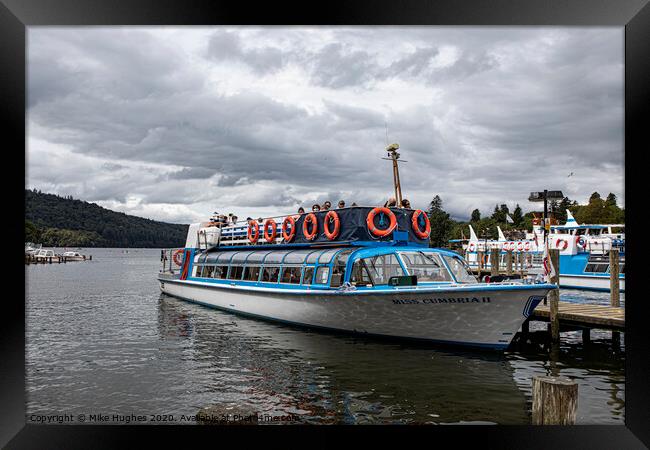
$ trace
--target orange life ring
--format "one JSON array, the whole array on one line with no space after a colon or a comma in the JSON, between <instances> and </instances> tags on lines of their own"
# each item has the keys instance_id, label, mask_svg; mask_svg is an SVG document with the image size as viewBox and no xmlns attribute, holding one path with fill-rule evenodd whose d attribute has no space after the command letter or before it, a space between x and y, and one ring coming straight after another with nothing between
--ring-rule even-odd
<instances>
[{"instance_id":1,"label":"orange life ring","mask_svg":"<svg viewBox=\"0 0 650 450\"><path fill-rule=\"evenodd\" d=\"M247 232L247 236L250 242L254 244L258 241L260 233L259 226L259 225L256 221L252 220L249 223L249 224ZM255 230L253 233L253 229Z\"/></svg>"},{"instance_id":2,"label":"orange life ring","mask_svg":"<svg viewBox=\"0 0 650 450\"><path fill-rule=\"evenodd\" d=\"M476 244L474 242L470 242L468 246L468 250L471 252L473 252L475 250Z\"/></svg>"},{"instance_id":3,"label":"orange life ring","mask_svg":"<svg viewBox=\"0 0 650 450\"><path fill-rule=\"evenodd\" d=\"M523 251L524 247L524 243L522 241L518 241L516 245L517 250L519 251Z\"/></svg>"},{"instance_id":4,"label":"orange life ring","mask_svg":"<svg viewBox=\"0 0 650 450\"><path fill-rule=\"evenodd\" d=\"M418 220L420 216L424 214L426 218L426 214L423 210L417 209L414 213L412 217L412 227L415 234L421 239L426 239L429 237L431 230L431 225L429 219L425 220L425 229L421 231Z\"/></svg>"},{"instance_id":5,"label":"orange life ring","mask_svg":"<svg viewBox=\"0 0 650 450\"><path fill-rule=\"evenodd\" d=\"M295 219L291 216L287 216L284 220L282 226L282 235L285 241L286 242L290 242L294 237L296 233ZM287 225L290 224L290 227L291 231L287 233Z\"/></svg>"},{"instance_id":6,"label":"orange life ring","mask_svg":"<svg viewBox=\"0 0 650 450\"><path fill-rule=\"evenodd\" d=\"M391 210L386 207L376 207L368 213L366 223L367 223L367 227L371 234L377 237L382 237L386 236L392 232L395 228L397 226L397 222L395 214ZM381 230L375 227L374 222L374 217L379 213L387 214L390 219L390 223L388 228Z\"/></svg>"},{"instance_id":7,"label":"orange life ring","mask_svg":"<svg viewBox=\"0 0 650 450\"><path fill-rule=\"evenodd\" d=\"M568 243L566 240L562 239L557 239L556 244L555 246L560 250L564 250L568 247ZM561 248L560 245L560 244L562 244Z\"/></svg>"},{"instance_id":8,"label":"orange life ring","mask_svg":"<svg viewBox=\"0 0 650 450\"><path fill-rule=\"evenodd\" d=\"M531 243L530 241L526 241L524 245L524 250L528 252L529 250L530 252L531 247Z\"/></svg>"},{"instance_id":9,"label":"orange life ring","mask_svg":"<svg viewBox=\"0 0 650 450\"><path fill-rule=\"evenodd\" d=\"M324 233L326 237L330 240L335 239L338 235L340 231L340 222L339 215L335 211L331 210L325 215L324 222ZM334 226L334 230L330 232L328 224L333 220Z\"/></svg>"},{"instance_id":10,"label":"orange life ring","mask_svg":"<svg viewBox=\"0 0 650 450\"><path fill-rule=\"evenodd\" d=\"M173 260L176 265L181 266L183 262L183 257L184 251L181 249L179 249L175 251L173 255Z\"/></svg>"},{"instance_id":11,"label":"orange life ring","mask_svg":"<svg viewBox=\"0 0 650 450\"><path fill-rule=\"evenodd\" d=\"M267 242L272 243L274 242L277 232L277 227L276 223L272 218L271 220L270 218L265 221L264 226L264 237ZM270 235L268 232L269 226L272 226Z\"/></svg>"},{"instance_id":12,"label":"orange life ring","mask_svg":"<svg viewBox=\"0 0 650 450\"><path fill-rule=\"evenodd\" d=\"M318 231L318 224L316 215L314 213L310 213L306 215L303 224L303 234L305 238L309 240L313 240L316 236ZM312 223L312 231L310 234L308 231L308 226L307 228L308 223Z\"/></svg>"}]
</instances>

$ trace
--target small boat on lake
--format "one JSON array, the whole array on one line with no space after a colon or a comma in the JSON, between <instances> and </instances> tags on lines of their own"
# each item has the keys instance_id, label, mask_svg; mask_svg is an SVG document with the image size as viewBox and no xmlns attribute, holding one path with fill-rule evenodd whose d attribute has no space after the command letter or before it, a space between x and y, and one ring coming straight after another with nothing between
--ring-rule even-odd
<instances>
[{"instance_id":1,"label":"small boat on lake","mask_svg":"<svg viewBox=\"0 0 650 450\"><path fill-rule=\"evenodd\" d=\"M85 261L86 257L77 252L73 251L65 251L61 256L65 258L66 261Z\"/></svg>"},{"instance_id":2,"label":"small boat on lake","mask_svg":"<svg viewBox=\"0 0 650 450\"><path fill-rule=\"evenodd\" d=\"M429 247L430 222L423 210L367 206L272 217L242 225L215 226L212 222L190 224L184 248L161 252L162 267L158 276L161 292L189 301L235 313L289 324L373 336L380 336L501 349L506 348L525 320L555 285L514 282L481 283L474 277L462 257L455 252Z\"/></svg>"}]
</instances>

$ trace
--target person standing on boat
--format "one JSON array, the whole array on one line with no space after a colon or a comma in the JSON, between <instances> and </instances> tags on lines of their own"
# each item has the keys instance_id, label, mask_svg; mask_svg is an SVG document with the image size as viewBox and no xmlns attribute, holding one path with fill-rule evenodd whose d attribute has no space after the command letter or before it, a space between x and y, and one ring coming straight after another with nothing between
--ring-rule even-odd
<instances>
[{"instance_id":1,"label":"person standing on boat","mask_svg":"<svg viewBox=\"0 0 650 450\"><path fill-rule=\"evenodd\" d=\"M327 201L325 201L323 205L322 210L329 210L331 207L331 203L328 199Z\"/></svg>"},{"instance_id":2,"label":"person standing on boat","mask_svg":"<svg viewBox=\"0 0 650 450\"><path fill-rule=\"evenodd\" d=\"M411 206L409 200L405 199L403 199L401 203L401 207L407 209L411 209Z\"/></svg>"},{"instance_id":3,"label":"person standing on boat","mask_svg":"<svg viewBox=\"0 0 650 450\"><path fill-rule=\"evenodd\" d=\"M298 214L302 214L301 215L305 213L305 211L303 207L299 207L298 210Z\"/></svg>"},{"instance_id":4,"label":"person standing on boat","mask_svg":"<svg viewBox=\"0 0 650 450\"><path fill-rule=\"evenodd\" d=\"M338 209L342 209L345 208L345 202L344 200L340 200L338 203Z\"/></svg>"},{"instance_id":5,"label":"person standing on boat","mask_svg":"<svg viewBox=\"0 0 650 450\"><path fill-rule=\"evenodd\" d=\"M320 205L316 204L315 203L312 207L312 212L317 212L321 210Z\"/></svg>"},{"instance_id":6,"label":"person standing on boat","mask_svg":"<svg viewBox=\"0 0 650 450\"><path fill-rule=\"evenodd\" d=\"M390 197L386 203L385 202L384 207L395 207L397 204L397 202L395 198L394 197Z\"/></svg>"}]
</instances>

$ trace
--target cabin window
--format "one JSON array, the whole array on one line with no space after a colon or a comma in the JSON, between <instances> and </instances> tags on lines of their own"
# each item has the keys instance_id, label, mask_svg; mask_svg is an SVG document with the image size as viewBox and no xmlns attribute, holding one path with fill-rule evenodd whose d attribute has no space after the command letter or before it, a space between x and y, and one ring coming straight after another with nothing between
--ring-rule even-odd
<instances>
[{"instance_id":1,"label":"cabin window","mask_svg":"<svg viewBox=\"0 0 650 450\"><path fill-rule=\"evenodd\" d=\"M301 267L290 267L292 266L287 267L285 266L282 272L281 283L298 284L300 283L301 271Z\"/></svg>"},{"instance_id":2,"label":"cabin window","mask_svg":"<svg viewBox=\"0 0 650 450\"><path fill-rule=\"evenodd\" d=\"M447 263L452 273L456 279L460 283L474 283L478 282L477 278L473 275L470 268L465 261L464 261L459 257L453 256L443 255L443 257Z\"/></svg>"},{"instance_id":3,"label":"cabin window","mask_svg":"<svg viewBox=\"0 0 650 450\"><path fill-rule=\"evenodd\" d=\"M585 272L588 273L603 272L607 272L609 265L608 263L588 263L585 269Z\"/></svg>"},{"instance_id":4,"label":"cabin window","mask_svg":"<svg viewBox=\"0 0 650 450\"><path fill-rule=\"evenodd\" d=\"M372 285L372 280L370 276L369 272L363 260L357 260L353 265L352 269L352 273L350 278L350 282L357 286L361 286Z\"/></svg>"},{"instance_id":5,"label":"cabin window","mask_svg":"<svg viewBox=\"0 0 650 450\"><path fill-rule=\"evenodd\" d=\"M296 250L288 253L284 259L283 264L302 264L305 260L308 255L313 251L311 250Z\"/></svg>"},{"instance_id":6,"label":"cabin window","mask_svg":"<svg viewBox=\"0 0 650 450\"><path fill-rule=\"evenodd\" d=\"M280 267L274 266L265 266L263 269L262 273L262 277L261 281L265 282L276 283L278 282L278 278L280 270Z\"/></svg>"},{"instance_id":7,"label":"cabin window","mask_svg":"<svg viewBox=\"0 0 650 450\"><path fill-rule=\"evenodd\" d=\"M374 285L385 285L391 277L398 276L402 276L406 275L398 261L395 254L389 254L385 255L380 255L362 259L369 272L372 281Z\"/></svg>"},{"instance_id":8,"label":"cabin window","mask_svg":"<svg viewBox=\"0 0 650 450\"><path fill-rule=\"evenodd\" d=\"M431 253L417 252L402 252L400 255L410 275L416 275L419 282L441 282L452 281L451 275L442 262L439 255Z\"/></svg>"},{"instance_id":9,"label":"cabin window","mask_svg":"<svg viewBox=\"0 0 650 450\"><path fill-rule=\"evenodd\" d=\"M320 264L329 264L334 256L340 249L334 249L330 250L327 250L322 253L321 254L318 260L319 265Z\"/></svg>"},{"instance_id":10,"label":"cabin window","mask_svg":"<svg viewBox=\"0 0 650 450\"><path fill-rule=\"evenodd\" d=\"M316 272L315 284L327 284L329 276L329 267L327 266L319 266Z\"/></svg>"},{"instance_id":11,"label":"cabin window","mask_svg":"<svg viewBox=\"0 0 650 450\"><path fill-rule=\"evenodd\" d=\"M273 263L280 264L283 260L288 251L274 251L270 253L269 253L264 260L264 263L267 264Z\"/></svg>"},{"instance_id":12,"label":"cabin window","mask_svg":"<svg viewBox=\"0 0 650 450\"><path fill-rule=\"evenodd\" d=\"M314 273L314 267L312 266L306 266L304 270L304 274L302 282L303 285L311 285Z\"/></svg>"},{"instance_id":13,"label":"cabin window","mask_svg":"<svg viewBox=\"0 0 650 450\"><path fill-rule=\"evenodd\" d=\"M317 262L318 258L323 252L322 250L317 250L319 251L314 251L307 256L306 263L309 264L314 264Z\"/></svg>"},{"instance_id":14,"label":"cabin window","mask_svg":"<svg viewBox=\"0 0 650 450\"><path fill-rule=\"evenodd\" d=\"M224 279L226 279L228 274L228 266L218 266L216 271L215 272L215 278Z\"/></svg>"},{"instance_id":15,"label":"cabin window","mask_svg":"<svg viewBox=\"0 0 650 450\"><path fill-rule=\"evenodd\" d=\"M211 278L214 270L214 266L205 266L203 267L202 276L204 278Z\"/></svg>"},{"instance_id":16,"label":"cabin window","mask_svg":"<svg viewBox=\"0 0 650 450\"><path fill-rule=\"evenodd\" d=\"M246 266L244 272L243 280L254 281L258 281L261 269L261 267L259 266Z\"/></svg>"},{"instance_id":17,"label":"cabin window","mask_svg":"<svg viewBox=\"0 0 650 450\"><path fill-rule=\"evenodd\" d=\"M215 266L214 269L212 276L214 278L221 278L222 270L223 266Z\"/></svg>"},{"instance_id":18,"label":"cabin window","mask_svg":"<svg viewBox=\"0 0 650 450\"><path fill-rule=\"evenodd\" d=\"M231 266L230 268L230 272L228 278L234 280L239 280L242 278L243 268L242 266Z\"/></svg>"},{"instance_id":19,"label":"cabin window","mask_svg":"<svg viewBox=\"0 0 650 450\"><path fill-rule=\"evenodd\" d=\"M333 287L338 287L342 285L345 277L345 270L347 263L349 257L353 250L351 249L341 251L335 258L335 261L333 265L330 286Z\"/></svg>"}]
</instances>

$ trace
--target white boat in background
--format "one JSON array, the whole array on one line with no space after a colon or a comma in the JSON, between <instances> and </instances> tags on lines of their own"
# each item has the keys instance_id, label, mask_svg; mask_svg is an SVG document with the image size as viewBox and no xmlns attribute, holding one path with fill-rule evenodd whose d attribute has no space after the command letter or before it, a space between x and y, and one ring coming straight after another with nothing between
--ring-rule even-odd
<instances>
[{"instance_id":1,"label":"white boat in background","mask_svg":"<svg viewBox=\"0 0 650 450\"><path fill-rule=\"evenodd\" d=\"M53 250L40 249L34 253L34 257L37 259L44 259L53 258L56 256Z\"/></svg>"},{"instance_id":2,"label":"white boat in background","mask_svg":"<svg viewBox=\"0 0 650 450\"><path fill-rule=\"evenodd\" d=\"M625 246L624 233L614 233L619 225L578 224L571 212L567 210L567 222L562 225L551 225L548 237L549 249L556 249L560 251L560 287L604 291L610 291L609 254L610 249L619 249L619 285L622 293L625 289ZM536 276L542 273L542 264L544 248L543 237L543 227L540 221L535 221L532 232L526 234L526 239L511 241L507 240L498 226L498 240L479 240L470 224L470 238L465 247L465 258L472 269L478 269L480 257L483 270L489 271L491 267L489 256L491 249L500 249L499 267L505 267L507 251L511 250L520 258L524 268L530 275ZM618 238L613 238L612 234Z\"/></svg>"},{"instance_id":3,"label":"white boat in background","mask_svg":"<svg viewBox=\"0 0 650 450\"><path fill-rule=\"evenodd\" d=\"M80 253L72 251L67 251L60 255L64 257L66 261L83 261L87 258L85 256L80 254Z\"/></svg>"},{"instance_id":4,"label":"white boat in background","mask_svg":"<svg viewBox=\"0 0 650 450\"><path fill-rule=\"evenodd\" d=\"M39 250L42 248L42 244L37 244L30 242L26 242L25 245L25 255L33 255Z\"/></svg>"}]
</instances>

